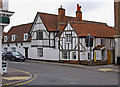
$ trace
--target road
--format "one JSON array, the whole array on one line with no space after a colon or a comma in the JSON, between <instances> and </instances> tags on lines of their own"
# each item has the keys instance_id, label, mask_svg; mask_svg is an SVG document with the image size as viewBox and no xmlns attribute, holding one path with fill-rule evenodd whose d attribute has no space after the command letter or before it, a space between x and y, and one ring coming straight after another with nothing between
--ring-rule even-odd
<instances>
[{"instance_id":1,"label":"road","mask_svg":"<svg viewBox=\"0 0 120 87\"><path fill-rule=\"evenodd\" d=\"M114 72L103 72L92 70L79 68L63 66L51 64L43 63L39 62L41 63L25 62L16 62L8 61L8 65L9 67L18 69L29 72L32 74L36 74L37 76L38 77L34 80L30 82L25 84L26 85L117 85L118 83L118 74Z\"/></svg>"}]
</instances>

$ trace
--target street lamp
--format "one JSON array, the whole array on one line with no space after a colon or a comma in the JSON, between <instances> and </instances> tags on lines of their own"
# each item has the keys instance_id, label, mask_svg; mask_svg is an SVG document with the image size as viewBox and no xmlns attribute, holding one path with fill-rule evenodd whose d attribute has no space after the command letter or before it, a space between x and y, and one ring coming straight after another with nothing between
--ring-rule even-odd
<instances>
[{"instance_id":1,"label":"street lamp","mask_svg":"<svg viewBox=\"0 0 120 87\"><path fill-rule=\"evenodd\" d=\"M8 0L0 0L0 74L2 74L2 36L4 27L8 26L10 22L10 18L13 14L15 12L8 11Z\"/></svg>"}]
</instances>

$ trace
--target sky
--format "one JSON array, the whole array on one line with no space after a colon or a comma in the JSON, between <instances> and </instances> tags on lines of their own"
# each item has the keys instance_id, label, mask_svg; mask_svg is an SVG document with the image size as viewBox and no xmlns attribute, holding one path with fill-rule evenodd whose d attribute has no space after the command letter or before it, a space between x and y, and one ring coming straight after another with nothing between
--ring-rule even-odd
<instances>
[{"instance_id":1,"label":"sky","mask_svg":"<svg viewBox=\"0 0 120 87\"><path fill-rule=\"evenodd\" d=\"M41 12L53 14L58 14L58 8L59 8L61 4L62 6L65 10L65 14L66 16L70 16L75 17L76 15L77 5L78 3L81 7L82 5L82 19L85 20L100 22L107 23L109 27L110 26L114 26L114 0L9 0L9 11L11 11L15 12L13 16L11 17L11 21L10 25L5 28L4 31L6 32L13 26L29 23L33 22L37 12Z\"/></svg>"}]
</instances>

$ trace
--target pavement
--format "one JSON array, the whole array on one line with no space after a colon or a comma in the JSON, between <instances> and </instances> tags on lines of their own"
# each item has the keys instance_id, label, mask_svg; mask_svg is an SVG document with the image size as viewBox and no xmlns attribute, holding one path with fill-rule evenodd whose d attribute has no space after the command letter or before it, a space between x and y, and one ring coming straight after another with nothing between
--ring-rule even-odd
<instances>
[{"instance_id":1,"label":"pavement","mask_svg":"<svg viewBox=\"0 0 120 87\"><path fill-rule=\"evenodd\" d=\"M29 81L32 77L32 75L28 72L16 69L15 69L8 67L7 68L7 73L6 74L2 74L2 78L1 76L2 80L2 87L11 86L15 85L16 86L20 84L26 82L24 81Z\"/></svg>"},{"instance_id":2,"label":"pavement","mask_svg":"<svg viewBox=\"0 0 120 87\"><path fill-rule=\"evenodd\" d=\"M14 85L16 86L17 85L25 84L23 83L32 81L31 78L32 80L35 76L30 74L29 72L24 71L16 69L15 69L8 67L7 70L8 71L7 74L3 74L1 78L2 78L2 85L3 87L6 86L4 87ZM110 65L106 65L92 66L84 65L74 64L70 64L55 62L49 62L45 61L31 60L26 60L26 62L30 62L39 63L51 64L63 66L72 67L80 68L94 70L104 72L113 72L120 73L119 69L118 68L120 67L113 65L115 64Z\"/></svg>"},{"instance_id":3,"label":"pavement","mask_svg":"<svg viewBox=\"0 0 120 87\"><path fill-rule=\"evenodd\" d=\"M30 62L39 63L43 63L52 64L64 66L73 67L79 68L88 69L99 71L106 72L113 72L120 73L120 66L116 66L115 64L108 65L104 65L92 66L87 65L73 64L64 63L54 62L43 61L33 60L28 60L25 62Z\"/></svg>"}]
</instances>

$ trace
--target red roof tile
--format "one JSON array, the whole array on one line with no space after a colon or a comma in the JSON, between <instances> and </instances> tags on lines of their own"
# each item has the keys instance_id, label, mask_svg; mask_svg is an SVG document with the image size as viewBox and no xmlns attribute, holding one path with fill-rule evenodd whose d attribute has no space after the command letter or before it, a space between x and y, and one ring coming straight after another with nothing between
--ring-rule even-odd
<instances>
[{"instance_id":1,"label":"red roof tile","mask_svg":"<svg viewBox=\"0 0 120 87\"><path fill-rule=\"evenodd\" d=\"M90 22L70 22L71 25L76 32L79 36L88 36L88 34L93 35L91 36L102 37L113 37L115 34L115 32L114 28L104 25L96 23Z\"/></svg>"},{"instance_id":2,"label":"red roof tile","mask_svg":"<svg viewBox=\"0 0 120 87\"><path fill-rule=\"evenodd\" d=\"M24 33L28 33L29 32L32 25L32 23L28 23L30 24L24 24L16 26L13 26L9 31L7 34L8 38L8 41L6 42L12 42L12 41L11 38L12 40L12 35L17 35L18 36L14 42L24 42ZM26 40L29 41L30 41L30 39Z\"/></svg>"},{"instance_id":3,"label":"red roof tile","mask_svg":"<svg viewBox=\"0 0 120 87\"><path fill-rule=\"evenodd\" d=\"M58 31L58 15L51 14L38 12L38 13L40 16L45 26L48 30L49 31ZM76 20L75 17L72 17L66 16L65 21L66 19L66 24L70 21L75 21Z\"/></svg>"}]
</instances>

